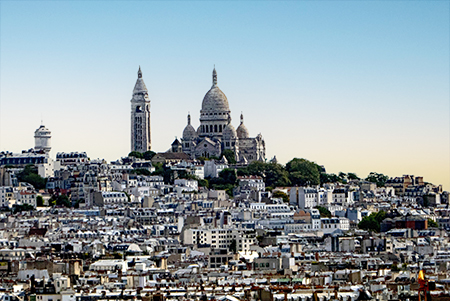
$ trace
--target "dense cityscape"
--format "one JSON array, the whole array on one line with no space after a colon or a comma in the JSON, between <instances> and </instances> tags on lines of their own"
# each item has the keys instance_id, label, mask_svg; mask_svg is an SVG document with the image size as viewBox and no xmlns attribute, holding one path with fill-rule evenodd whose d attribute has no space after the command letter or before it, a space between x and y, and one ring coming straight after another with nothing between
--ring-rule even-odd
<instances>
[{"instance_id":1,"label":"dense cityscape","mask_svg":"<svg viewBox=\"0 0 450 301\"><path fill-rule=\"evenodd\" d=\"M251 139L242 114L237 129L233 128L228 100L218 86L217 70L213 69L212 86L202 101L199 128L193 128L190 113L183 133L163 152L153 151L151 145L150 100L140 67L131 100L131 146L129 154L112 162L90 158L86 152L72 151L51 156L51 130L42 125L34 132L35 146L20 153L4 151L0 154L0 301L7 301L186 300L287 300L298 301L353 300L449 300L450 224L449 194L439 185L429 183L421 175L397 175L390 177L378 171L363 176L351 172L327 173L326 167L297 156L282 166L275 157L266 159L266 145L261 133Z\"/></svg>"}]
</instances>

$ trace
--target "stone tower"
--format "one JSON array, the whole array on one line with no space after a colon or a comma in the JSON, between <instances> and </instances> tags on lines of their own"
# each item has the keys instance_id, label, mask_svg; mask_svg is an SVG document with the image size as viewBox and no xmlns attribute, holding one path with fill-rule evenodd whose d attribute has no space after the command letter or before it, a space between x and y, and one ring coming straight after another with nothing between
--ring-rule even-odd
<instances>
[{"instance_id":1,"label":"stone tower","mask_svg":"<svg viewBox=\"0 0 450 301\"><path fill-rule=\"evenodd\" d=\"M142 77L142 73L139 66L138 74L138 78L133 91L133 95L131 101L131 151L144 152L151 150L151 140L150 117L150 100L148 95L148 91Z\"/></svg>"},{"instance_id":2,"label":"stone tower","mask_svg":"<svg viewBox=\"0 0 450 301\"><path fill-rule=\"evenodd\" d=\"M39 152L49 153L51 149L51 131L49 130L42 124L35 132L34 136L35 140L35 147L34 149Z\"/></svg>"}]
</instances>

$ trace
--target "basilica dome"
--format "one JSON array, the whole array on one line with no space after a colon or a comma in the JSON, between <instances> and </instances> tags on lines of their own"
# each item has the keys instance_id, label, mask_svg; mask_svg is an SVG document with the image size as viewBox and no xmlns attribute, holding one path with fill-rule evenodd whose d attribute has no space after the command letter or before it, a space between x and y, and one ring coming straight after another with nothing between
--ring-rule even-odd
<instances>
[{"instance_id":1,"label":"basilica dome","mask_svg":"<svg viewBox=\"0 0 450 301\"><path fill-rule=\"evenodd\" d=\"M211 88L204 97L202 104L202 114L220 113L218 114L222 115L226 115L221 113L226 113L230 112L227 98L223 92L219 88L217 85L217 73L215 69L213 71L213 84Z\"/></svg>"},{"instance_id":2,"label":"basilica dome","mask_svg":"<svg viewBox=\"0 0 450 301\"><path fill-rule=\"evenodd\" d=\"M223 133L223 139L226 140L235 139L237 136L236 130L235 129L231 123L230 123L224 128Z\"/></svg>"}]
</instances>

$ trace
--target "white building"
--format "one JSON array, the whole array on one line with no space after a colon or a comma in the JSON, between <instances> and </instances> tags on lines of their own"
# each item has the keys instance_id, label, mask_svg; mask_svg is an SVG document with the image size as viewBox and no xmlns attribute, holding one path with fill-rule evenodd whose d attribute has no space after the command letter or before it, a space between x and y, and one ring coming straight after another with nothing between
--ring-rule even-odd
<instances>
[{"instance_id":1,"label":"white building","mask_svg":"<svg viewBox=\"0 0 450 301\"><path fill-rule=\"evenodd\" d=\"M290 191L290 204L297 205L301 209L309 209L313 208L317 206L326 206L332 202L332 190L316 187L318 188L312 187L292 187Z\"/></svg>"},{"instance_id":2,"label":"white building","mask_svg":"<svg viewBox=\"0 0 450 301\"><path fill-rule=\"evenodd\" d=\"M15 199L14 194L13 187L5 186L0 186L0 208L3 207L9 207L13 204L11 203L15 203Z\"/></svg>"},{"instance_id":3,"label":"white building","mask_svg":"<svg viewBox=\"0 0 450 301\"><path fill-rule=\"evenodd\" d=\"M321 222L322 230L324 234L328 234L332 233L337 230L346 231L350 230L350 223L348 219L343 217L333 217L331 218L321 218Z\"/></svg>"},{"instance_id":4,"label":"white building","mask_svg":"<svg viewBox=\"0 0 450 301\"><path fill-rule=\"evenodd\" d=\"M265 191L265 184L262 178L263 177L255 176L244 176L242 177L238 177L240 187L242 191L242 189L258 191Z\"/></svg>"},{"instance_id":5,"label":"white building","mask_svg":"<svg viewBox=\"0 0 450 301\"><path fill-rule=\"evenodd\" d=\"M236 242L236 247L237 251L242 252L246 252L250 251L250 246L256 243L256 235L252 231L237 229L225 229L221 228L207 229L203 229L187 229L184 233L184 245L196 245L201 246L206 245L210 245L211 248L220 249L228 249L233 241L234 239Z\"/></svg>"},{"instance_id":6,"label":"white building","mask_svg":"<svg viewBox=\"0 0 450 301\"><path fill-rule=\"evenodd\" d=\"M197 180L185 179L176 179L174 182L175 185L183 188L183 190L188 191L198 191L198 182Z\"/></svg>"},{"instance_id":7,"label":"white building","mask_svg":"<svg viewBox=\"0 0 450 301\"><path fill-rule=\"evenodd\" d=\"M36 205L36 199L37 195L36 192L32 191L23 190L19 190L16 194L16 204L19 205L23 205L27 204L33 206L35 209Z\"/></svg>"},{"instance_id":8,"label":"white building","mask_svg":"<svg viewBox=\"0 0 450 301\"><path fill-rule=\"evenodd\" d=\"M89 269L95 271L115 271L120 270L124 273L127 271L128 267L127 261L121 260L98 260L90 265Z\"/></svg>"}]
</instances>

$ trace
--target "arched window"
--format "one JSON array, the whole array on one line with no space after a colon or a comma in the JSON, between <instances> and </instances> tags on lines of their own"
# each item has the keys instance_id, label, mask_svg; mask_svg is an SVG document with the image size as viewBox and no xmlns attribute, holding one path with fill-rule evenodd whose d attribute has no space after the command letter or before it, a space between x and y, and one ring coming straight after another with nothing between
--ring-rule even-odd
<instances>
[{"instance_id":1,"label":"arched window","mask_svg":"<svg viewBox=\"0 0 450 301\"><path fill-rule=\"evenodd\" d=\"M220 123L219 128L219 132L222 132L222 125Z\"/></svg>"},{"instance_id":2,"label":"arched window","mask_svg":"<svg viewBox=\"0 0 450 301\"><path fill-rule=\"evenodd\" d=\"M215 125L214 126L214 132L217 132L218 130L217 124Z\"/></svg>"},{"instance_id":3,"label":"arched window","mask_svg":"<svg viewBox=\"0 0 450 301\"><path fill-rule=\"evenodd\" d=\"M213 130L213 125L210 125L210 131L212 134Z\"/></svg>"}]
</instances>

